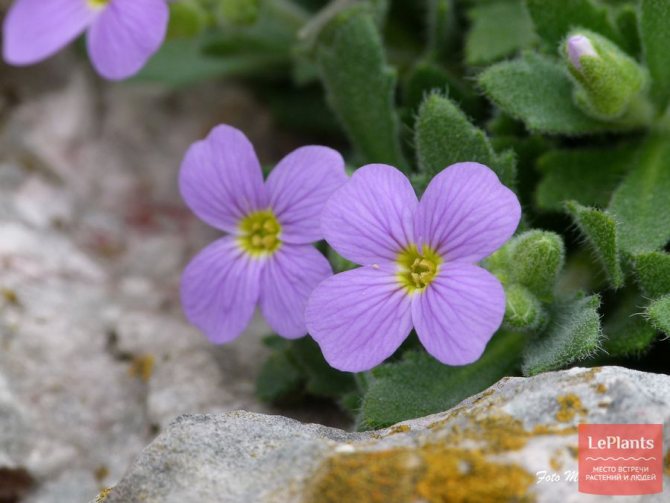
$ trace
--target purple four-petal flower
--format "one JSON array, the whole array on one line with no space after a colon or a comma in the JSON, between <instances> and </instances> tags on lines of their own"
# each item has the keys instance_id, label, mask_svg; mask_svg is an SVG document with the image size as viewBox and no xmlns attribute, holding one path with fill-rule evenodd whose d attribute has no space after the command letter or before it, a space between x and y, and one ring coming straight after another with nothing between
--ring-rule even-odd
<instances>
[{"instance_id":1,"label":"purple four-petal flower","mask_svg":"<svg viewBox=\"0 0 670 503\"><path fill-rule=\"evenodd\" d=\"M111 80L125 79L139 71L159 48L165 37L169 16L169 11L166 0L16 0L6 16L3 29L3 57L8 63L16 65L29 65L48 58L84 32L88 30L88 51L94 66L100 75Z\"/></svg>"},{"instance_id":2,"label":"purple four-petal flower","mask_svg":"<svg viewBox=\"0 0 670 503\"><path fill-rule=\"evenodd\" d=\"M316 285L332 274L330 263L310 244L323 238L320 226L320 218L325 201L347 180L342 156L328 147L311 146L299 148L280 161L264 182L261 167L251 144L243 133L229 126L218 126L207 137L191 146L182 163L179 180L182 197L198 217L210 225L228 234L201 251L190 263L183 274L181 292L183 308L189 320L204 332L213 343L226 343L237 337L248 324L257 305L272 328L284 338L296 338L305 335L304 311L308 296Z\"/></svg>"},{"instance_id":3,"label":"purple four-petal flower","mask_svg":"<svg viewBox=\"0 0 670 503\"><path fill-rule=\"evenodd\" d=\"M322 227L326 240L342 256L363 266L331 277L320 284L310 296L305 314L308 331L319 344L326 359L333 367L347 371L363 371L374 367L393 354L414 327L421 342L429 353L445 364L462 365L477 360L502 321L505 308L505 295L501 284L492 274L474 264L491 254L511 237L520 222L521 207L515 194L499 182L496 175L484 165L470 162L455 164L445 169L432 180L419 202L409 181L403 174L391 166L376 164L360 168L344 186L335 192L323 210Z\"/></svg>"}]
</instances>

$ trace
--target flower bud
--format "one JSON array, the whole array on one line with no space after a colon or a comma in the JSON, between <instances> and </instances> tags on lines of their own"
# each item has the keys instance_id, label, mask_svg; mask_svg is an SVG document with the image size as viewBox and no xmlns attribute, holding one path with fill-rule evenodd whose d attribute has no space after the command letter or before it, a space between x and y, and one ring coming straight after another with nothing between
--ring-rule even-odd
<instances>
[{"instance_id":1,"label":"flower bud","mask_svg":"<svg viewBox=\"0 0 670 503\"><path fill-rule=\"evenodd\" d=\"M173 38L192 37L202 32L207 26L207 13L198 1L192 0L170 3L170 19L168 27L168 37Z\"/></svg>"},{"instance_id":2,"label":"flower bud","mask_svg":"<svg viewBox=\"0 0 670 503\"><path fill-rule=\"evenodd\" d=\"M506 306L504 324L508 329L520 331L537 331L543 327L548 321L548 316L539 300L527 289L520 285L515 284L506 288Z\"/></svg>"},{"instance_id":3,"label":"flower bud","mask_svg":"<svg viewBox=\"0 0 670 503\"><path fill-rule=\"evenodd\" d=\"M239 26L245 26L254 24L257 20L260 12L261 5L261 0L218 0L219 8L219 12L222 18L228 23Z\"/></svg>"},{"instance_id":4,"label":"flower bud","mask_svg":"<svg viewBox=\"0 0 670 503\"><path fill-rule=\"evenodd\" d=\"M562 53L571 74L576 82L574 97L576 105L589 115L602 120L610 120L619 118L629 110L632 101L639 96L646 83L646 76L644 71L635 60L626 54L613 43L600 35L585 30L581 30L568 36L563 46Z\"/></svg>"}]
</instances>

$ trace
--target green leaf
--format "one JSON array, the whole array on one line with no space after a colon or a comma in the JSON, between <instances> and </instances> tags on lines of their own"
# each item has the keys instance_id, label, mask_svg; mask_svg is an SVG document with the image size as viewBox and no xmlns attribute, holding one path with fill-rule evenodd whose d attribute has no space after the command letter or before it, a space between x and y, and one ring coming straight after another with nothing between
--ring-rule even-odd
<instances>
[{"instance_id":1,"label":"green leaf","mask_svg":"<svg viewBox=\"0 0 670 503\"><path fill-rule=\"evenodd\" d=\"M437 92L426 97L419 111L415 126L415 143L419 167L422 172L434 175L448 166L457 162L470 161L479 162L488 166L494 170L503 183L513 187L516 169L513 154L506 152L500 155L495 152L484 132L473 125L453 101Z\"/></svg>"},{"instance_id":2,"label":"green leaf","mask_svg":"<svg viewBox=\"0 0 670 503\"><path fill-rule=\"evenodd\" d=\"M523 373L528 376L548 371L561 369L575 362L590 356L600 349L602 340L602 333L598 310L600 303L599 295L594 295L561 301L554 304L550 313L551 319L549 327L545 333L530 343L525 352L522 367Z\"/></svg>"},{"instance_id":3,"label":"green leaf","mask_svg":"<svg viewBox=\"0 0 670 503\"><path fill-rule=\"evenodd\" d=\"M452 46L457 38L458 25L457 20L457 15L454 5L454 0L427 0L427 5L426 12L427 16L428 38L428 53L436 59L441 59Z\"/></svg>"},{"instance_id":4,"label":"green leaf","mask_svg":"<svg viewBox=\"0 0 670 503\"><path fill-rule=\"evenodd\" d=\"M663 252L650 252L633 256L633 265L638 282L645 295L650 298L656 298L670 293L670 254Z\"/></svg>"},{"instance_id":5,"label":"green leaf","mask_svg":"<svg viewBox=\"0 0 670 503\"><path fill-rule=\"evenodd\" d=\"M459 367L445 366L423 351L412 351L405 353L401 361L382 365L372 370L368 389L363 399L358 429L373 429L385 427L401 421L434 413L449 409L466 398L481 391L504 377L515 373L518 367L519 355L523 346L524 337L519 334L501 332L493 338L480 360L470 365Z\"/></svg>"},{"instance_id":6,"label":"green leaf","mask_svg":"<svg viewBox=\"0 0 670 503\"><path fill-rule=\"evenodd\" d=\"M536 200L539 209L559 211L563 209L565 201L574 200L583 205L603 208L607 206L613 192L625 173L633 166L635 150L632 146L618 146L620 147L562 150L550 151L538 159L537 167L544 175L537 187Z\"/></svg>"},{"instance_id":7,"label":"green leaf","mask_svg":"<svg viewBox=\"0 0 670 503\"><path fill-rule=\"evenodd\" d=\"M640 356L647 350L657 337L657 332L648 322L643 315L646 302L638 293L633 291L624 295L620 303L611 311L610 316L606 319L603 327L606 338L604 344L604 348L610 357L621 357Z\"/></svg>"},{"instance_id":8,"label":"green leaf","mask_svg":"<svg viewBox=\"0 0 670 503\"><path fill-rule=\"evenodd\" d=\"M532 22L522 0L503 0L479 5L468 11L468 16L471 22L471 28L466 37L465 44L465 55L466 63L470 65L482 65L491 63L513 54L522 49L531 47L535 40Z\"/></svg>"},{"instance_id":9,"label":"green leaf","mask_svg":"<svg viewBox=\"0 0 670 503\"><path fill-rule=\"evenodd\" d=\"M571 200L571 202L566 203L566 209L570 213L581 232L585 236L607 276L612 288L620 288L624 282L624 277L621 264L619 237L615 220L609 213L592 208L583 206Z\"/></svg>"},{"instance_id":10,"label":"green leaf","mask_svg":"<svg viewBox=\"0 0 670 503\"><path fill-rule=\"evenodd\" d=\"M654 327L668 335L670 335L670 295L667 295L652 302L647 309L647 317Z\"/></svg>"},{"instance_id":11,"label":"green leaf","mask_svg":"<svg viewBox=\"0 0 670 503\"><path fill-rule=\"evenodd\" d=\"M559 274L563 268L565 260L565 249L562 238L557 234L545 231L533 230L516 237L510 242L508 254L509 268L509 282L523 285L541 301L548 302L552 300L554 291Z\"/></svg>"},{"instance_id":12,"label":"green leaf","mask_svg":"<svg viewBox=\"0 0 670 503\"><path fill-rule=\"evenodd\" d=\"M208 21L208 16L206 11L199 2L192 0L177 2L169 5L170 12L167 38L192 37L198 35L207 27Z\"/></svg>"},{"instance_id":13,"label":"green leaf","mask_svg":"<svg viewBox=\"0 0 670 503\"><path fill-rule=\"evenodd\" d=\"M306 337L292 342L291 347L291 354L302 371L306 379L305 390L311 395L328 398L337 398L356 389L353 374L339 371L331 367L325 360L318 346L313 339Z\"/></svg>"},{"instance_id":14,"label":"green leaf","mask_svg":"<svg viewBox=\"0 0 670 503\"><path fill-rule=\"evenodd\" d=\"M645 145L636 164L613 195L609 208L616 221L621 249L632 254L661 249L670 241L670 143L666 137L653 137Z\"/></svg>"},{"instance_id":15,"label":"green leaf","mask_svg":"<svg viewBox=\"0 0 670 503\"><path fill-rule=\"evenodd\" d=\"M256 394L261 401L273 403L280 402L300 393L303 380L301 374L292 361L288 353L284 351L280 351L270 355L262 367L256 381Z\"/></svg>"},{"instance_id":16,"label":"green leaf","mask_svg":"<svg viewBox=\"0 0 670 503\"><path fill-rule=\"evenodd\" d=\"M522 121L531 132L568 135L572 136L599 133L604 131L622 129L615 124L602 122L589 117L576 107L572 100L573 84L565 69L554 60L534 53L526 53L523 58L512 61L498 63L484 71L479 77L479 83L485 93L498 107L511 116Z\"/></svg>"},{"instance_id":17,"label":"green leaf","mask_svg":"<svg viewBox=\"0 0 670 503\"><path fill-rule=\"evenodd\" d=\"M665 110L670 100L670 29L670 3L666 0L642 0L640 10L641 14L640 21L641 39L646 61L652 80L652 94L661 111Z\"/></svg>"},{"instance_id":18,"label":"green leaf","mask_svg":"<svg viewBox=\"0 0 670 503\"><path fill-rule=\"evenodd\" d=\"M590 0L526 0L527 7L537 32L545 41L551 49L555 49L571 29L576 27L588 29L598 33L621 45L627 42L619 33L608 8Z\"/></svg>"},{"instance_id":19,"label":"green leaf","mask_svg":"<svg viewBox=\"0 0 670 503\"><path fill-rule=\"evenodd\" d=\"M324 29L319 36L316 52L317 61L323 83L326 89L329 103L340 119L352 142L359 152L364 163L388 163L407 172L408 166L402 154L399 139L399 123L394 104L396 74L386 63L382 41L373 17L364 5L349 8L339 13Z\"/></svg>"}]
</instances>

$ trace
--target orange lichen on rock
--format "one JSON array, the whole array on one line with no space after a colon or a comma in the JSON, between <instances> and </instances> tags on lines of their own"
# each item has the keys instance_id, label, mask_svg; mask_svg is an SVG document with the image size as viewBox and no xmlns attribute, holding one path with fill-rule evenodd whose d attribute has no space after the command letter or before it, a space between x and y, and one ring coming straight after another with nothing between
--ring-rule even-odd
<instances>
[{"instance_id":1,"label":"orange lichen on rock","mask_svg":"<svg viewBox=\"0 0 670 503\"><path fill-rule=\"evenodd\" d=\"M111 492L113 488L104 488L98 495L96 499L95 503L101 503L105 501Z\"/></svg>"},{"instance_id":2,"label":"orange lichen on rock","mask_svg":"<svg viewBox=\"0 0 670 503\"><path fill-rule=\"evenodd\" d=\"M598 383L595 388L597 393L602 394L606 393L607 391L607 387L602 383Z\"/></svg>"},{"instance_id":3,"label":"orange lichen on rock","mask_svg":"<svg viewBox=\"0 0 670 503\"><path fill-rule=\"evenodd\" d=\"M559 409L555 416L558 421L563 422L569 422L573 420L578 413L581 416L586 415L587 411L584 407L578 395L572 393L557 397L557 401L559 405Z\"/></svg>"},{"instance_id":4,"label":"orange lichen on rock","mask_svg":"<svg viewBox=\"0 0 670 503\"><path fill-rule=\"evenodd\" d=\"M533 501L533 497L527 492L534 482L534 477L517 464L490 461L484 451L478 449L470 450L449 448L442 444L429 444L416 448L397 448L385 451L362 452L335 456L327 461L307 494L306 503L340 503L344 501L354 501L358 503L382 503L420 501L431 503L486 501Z\"/></svg>"},{"instance_id":5,"label":"orange lichen on rock","mask_svg":"<svg viewBox=\"0 0 670 503\"><path fill-rule=\"evenodd\" d=\"M138 378L147 383L152 376L155 364L155 358L151 355L143 355L134 357L129 368L129 376Z\"/></svg>"}]
</instances>

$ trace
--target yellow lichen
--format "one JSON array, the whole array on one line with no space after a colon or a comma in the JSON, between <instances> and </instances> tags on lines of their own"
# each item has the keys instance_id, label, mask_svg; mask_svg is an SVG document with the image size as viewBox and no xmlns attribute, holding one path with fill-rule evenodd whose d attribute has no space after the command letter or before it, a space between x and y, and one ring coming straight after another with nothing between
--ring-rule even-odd
<instances>
[{"instance_id":1,"label":"yellow lichen","mask_svg":"<svg viewBox=\"0 0 670 503\"><path fill-rule=\"evenodd\" d=\"M562 452L560 450L555 452L554 452L549 461L550 467L556 472L562 470L563 466L562 456Z\"/></svg>"},{"instance_id":2,"label":"yellow lichen","mask_svg":"<svg viewBox=\"0 0 670 503\"><path fill-rule=\"evenodd\" d=\"M603 394L607 392L607 388L604 384L600 383L598 383L595 388L597 393L602 394Z\"/></svg>"},{"instance_id":3,"label":"yellow lichen","mask_svg":"<svg viewBox=\"0 0 670 503\"><path fill-rule=\"evenodd\" d=\"M335 456L328 461L317 476L313 485L307 492L307 503L339 503L346 501L361 503L382 503L420 501L428 503L495 501L533 501L533 497L527 493L535 478L523 468L515 464L490 461L484 451L449 448L441 444L430 444L417 448L399 448L378 452L364 452Z\"/></svg>"},{"instance_id":4,"label":"yellow lichen","mask_svg":"<svg viewBox=\"0 0 670 503\"><path fill-rule=\"evenodd\" d=\"M0 289L0 294L6 303L16 306L20 306L20 302L17 293L13 290L5 288Z\"/></svg>"},{"instance_id":5,"label":"yellow lichen","mask_svg":"<svg viewBox=\"0 0 670 503\"><path fill-rule=\"evenodd\" d=\"M578 396L572 393L557 397L559 408L555 416L558 421L563 422L569 422L573 420L577 414L584 416L587 412Z\"/></svg>"},{"instance_id":6,"label":"yellow lichen","mask_svg":"<svg viewBox=\"0 0 670 503\"><path fill-rule=\"evenodd\" d=\"M96 499L95 503L101 503L105 501L111 492L113 488L104 488L98 495Z\"/></svg>"},{"instance_id":7,"label":"yellow lichen","mask_svg":"<svg viewBox=\"0 0 670 503\"><path fill-rule=\"evenodd\" d=\"M155 358L151 355L140 355L134 357L131 363L128 371L131 377L138 378L147 383L152 376L155 364Z\"/></svg>"},{"instance_id":8,"label":"yellow lichen","mask_svg":"<svg viewBox=\"0 0 670 503\"><path fill-rule=\"evenodd\" d=\"M101 482L108 477L109 473L109 469L104 465L101 465L95 469L94 474L95 479L99 482Z\"/></svg>"},{"instance_id":9,"label":"yellow lichen","mask_svg":"<svg viewBox=\"0 0 670 503\"><path fill-rule=\"evenodd\" d=\"M399 433L405 433L411 430L411 429L408 425L402 424L404 425L397 425L390 428L387 434L387 435L391 435Z\"/></svg>"}]
</instances>

